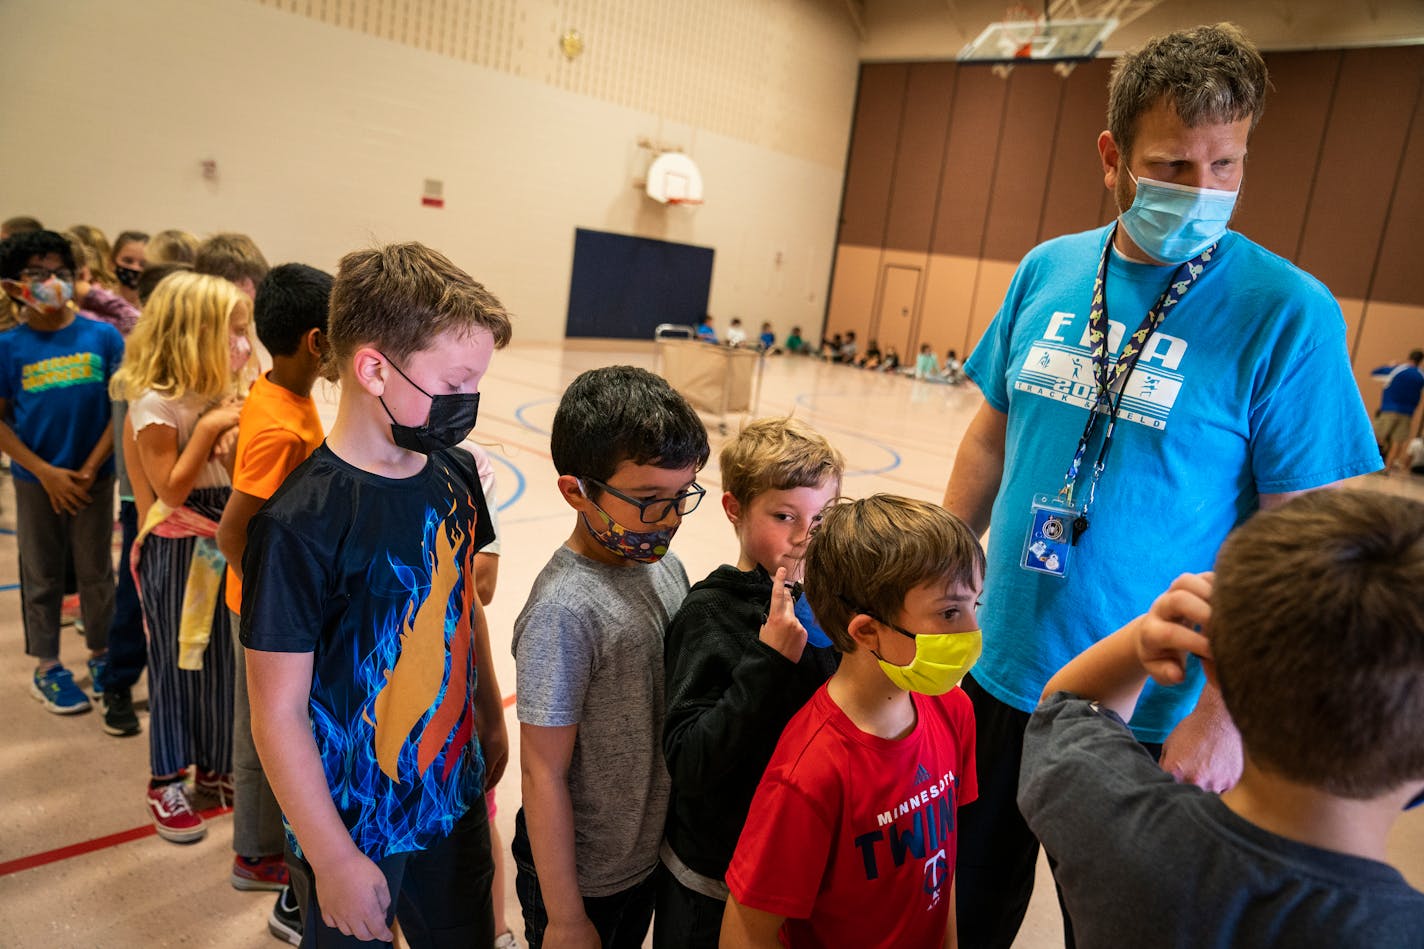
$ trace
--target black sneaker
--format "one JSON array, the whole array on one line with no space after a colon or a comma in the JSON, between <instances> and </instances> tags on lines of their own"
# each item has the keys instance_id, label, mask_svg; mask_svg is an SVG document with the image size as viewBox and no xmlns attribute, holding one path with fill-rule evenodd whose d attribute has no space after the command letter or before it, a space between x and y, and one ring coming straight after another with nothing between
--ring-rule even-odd
<instances>
[{"instance_id":1,"label":"black sneaker","mask_svg":"<svg viewBox=\"0 0 1424 949\"><path fill-rule=\"evenodd\" d=\"M126 687L108 689L104 691L101 703L104 719L104 731L115 736L132 736L140 733L140 721L134 711L130 689Z\"/></svg>"},{"instance_id":2,"label":"black sneaker","mask_svg":"<svg viewBox=\"0 0 1424 949\"><path fill-rule=\"evenodd\" d=\"M302 924L296 900L290 887L284 887L278 895L268 921L269 932L275 937L293 946L299 946L302 939Z\"/></svg>"}]
</instances>

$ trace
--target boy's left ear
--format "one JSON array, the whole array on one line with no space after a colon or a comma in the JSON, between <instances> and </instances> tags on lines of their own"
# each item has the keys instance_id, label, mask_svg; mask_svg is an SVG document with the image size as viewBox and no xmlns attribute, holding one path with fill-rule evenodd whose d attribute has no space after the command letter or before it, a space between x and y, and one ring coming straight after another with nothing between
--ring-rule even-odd
<instances>
[{"instance_id":1,"label":"boy's left ear","mask_svg":"<svg viewBox=\"0 0 1424 949\"><path fill-rule=\"evenodd\" d=\"M327 347L326 334L319 328L311 328L303 338L303 345L308 353L318 358L322 357Z\"/></svg>"}]
</instances>

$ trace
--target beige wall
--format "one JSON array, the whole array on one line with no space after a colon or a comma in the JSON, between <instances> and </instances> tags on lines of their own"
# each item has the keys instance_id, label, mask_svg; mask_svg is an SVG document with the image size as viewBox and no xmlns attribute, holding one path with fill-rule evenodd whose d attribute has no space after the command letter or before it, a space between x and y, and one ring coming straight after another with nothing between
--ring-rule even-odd
<instances>
[{"instance_id":1,"label":"beige wall","mask_svg":"<svg viewBox=\"0 0 1424 949\"><path fill-rule=\"evenodd\" d=\"M576 226L711 246L716 252L710 307L720 316L818 328L824 312L857 69L857 38L842 4L824 0L728 0L711 7L633 0L613 6L586 0L201 0L153 0L123 5L91 0L6 0L0 4L0 32L8 41L0 66L8 130L0 215L32 214L54 227L92 222L105 230L185 228L201 235L225 228L251 233L272 262L301 260L332 269L345 251L377 241L416 239L440 248L501 296L516 316L520 339L556 339L563 335ZM697 211L663 208L633 189L651 156L636 144L641 137L681 147L696 159L705 179L707 204ZM559 55L556 38L569 26L583 32L587 52L572 64ZM444 180L445 209L422 209L419 198L425 178ZM203 180L200 162L217 161L217 181Z\"/></svg>"}]
</instances>

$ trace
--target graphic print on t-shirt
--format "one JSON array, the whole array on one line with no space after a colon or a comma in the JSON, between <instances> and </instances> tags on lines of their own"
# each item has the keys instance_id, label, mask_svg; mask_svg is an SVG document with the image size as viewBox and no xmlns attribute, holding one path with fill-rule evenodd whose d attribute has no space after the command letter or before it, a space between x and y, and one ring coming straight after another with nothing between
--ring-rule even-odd
<instances>
[{"instance_id":1,"label":"graphic print on t-shirt","mask_svg":"<svg viewBox=\"0 0 1424 949\"><path fill-rule=\"evenodd\" d=\"M436 702L445 674L447 652L449 656L450 679L444 695L417 740L416 768L422 778L458 723L452 747L463 748L473 730L472 707L466 699L473 680L471 638L473 582L464 582L452 639L446 644L446 617L453 590L462 577L474 577L474 544L466 544L463 572L456 561L457 551L466 538L453 521L447 530L439 530L443 518L427 517L424 551L428 559L429 591L417 605L420 589L412 589L411 608L401 616L400 653L393 668L387 669L385 685L377 692L373 705L376 755L381 771L399 784L398 758L413 728ZM460 755L447 755L440 779L444 784ZM456 506L453 502L445 517L455 514ZM414 575L411 571L398 570L398 576Z\"/></svg>"},{"instance_id":2,"label":"graphic print on t-shirt","mask_svg":"<svg viewBox=\"0 0 1424 949\"><path fill-rule=\"evenodd\" d=\"M876 880L891 865L898 869L911 857L918 862L924 874L923 891L928 897L923 909L934 909L945 895L944 888L951 876L952 854L947 847L955 832L957 779L953 771L945 770L937 780L921 763L917 769L911 793L876 814L877 827L858 834L852 841L862 857L866 881Z\"/></svg>"},{"instance_id":3,"label":"graphic print on t-shirt","mask_svg":"<svg viewBox=\"0 0 1424 949\"><path fill-rule=\"evenodd\" d=\"M99 353L82 352L62 356L47 358L34 363L24 364L21 369L22 387L25 392L37 392L89 383L104 383L106 379L104 358Z\"/></svg>"},{"instance_id":4,"label":"graphic print on t-shirt","mask_svg":"<svg viewBox=\"0 0 1424 949\"><path fill-rule=\"evenodd\" d=\"M1092 406L1097 392L1088 315L1057 311L1052 314L1042 337L1029 347L1014 385L1017 390L1088 409ZM1145 349L1135 369L1124 385L1120 377L1113 391L1122 393L1122 406L1118 418L1165 431L1168 418L1185 379L1178 369L1188 346L1186 340L1158 331L1148 337ZM1109 319L1109 343L1110 365L1115 367L1127 329L1123 323ZM1082 331L1075 341L1073 331L1080 327Z\"/></svg>"}]
</instances>

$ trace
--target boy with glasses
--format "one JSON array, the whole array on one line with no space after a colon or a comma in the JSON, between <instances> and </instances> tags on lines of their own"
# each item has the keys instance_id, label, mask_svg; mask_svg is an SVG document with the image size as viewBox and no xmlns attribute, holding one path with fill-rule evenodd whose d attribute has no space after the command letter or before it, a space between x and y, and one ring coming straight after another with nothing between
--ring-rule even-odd
<instances>
[{"instance_id":1,"label":"boy with glasses","mask_svg":"<svg viewBox=\"0 0 1424 949\"><path fill-rule=\"evenodd\" d=\"M663 631L689 589L685 570L667 548L683 517L696 508L705 491L693 480L710 455L705 428L689 405L659 377L631 366L594 369L576 378L562 398L553 423L551 449L561 496L577 514L572 533L537 577L514 629L524 808L517 814L514 847L517 889L530 946L639 947L653 913L655 877L670 783L660 746L664 717Z\"/></svg>"}]
</instances>

